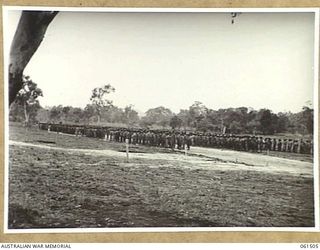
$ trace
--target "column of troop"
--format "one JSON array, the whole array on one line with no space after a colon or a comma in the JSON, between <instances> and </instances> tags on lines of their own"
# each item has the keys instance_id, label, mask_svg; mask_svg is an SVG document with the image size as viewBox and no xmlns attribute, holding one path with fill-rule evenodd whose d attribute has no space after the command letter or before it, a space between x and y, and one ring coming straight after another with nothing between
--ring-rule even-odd
<instances>
[{"instance_id":1,"label":"column of troop","mask_svg":"<svg viewBox=\"0 0 320 250\"><path fill-rule=\"evenodd\" d=\"M108 127L86 126L59 124L40 123L38 128L54 132L72 134L76 136L83 136L104 139L108 141L124 142L127 138L130 144L160 147L175 149L190 149L191 146L208 147L215 148L228 149L240 151L255 152L276 151L283 152L307 154L313 154L313 144L312 140L273 137L246 135L220 134L204 132L165 130L133 129Z\"/></svg>"}]
</instances>

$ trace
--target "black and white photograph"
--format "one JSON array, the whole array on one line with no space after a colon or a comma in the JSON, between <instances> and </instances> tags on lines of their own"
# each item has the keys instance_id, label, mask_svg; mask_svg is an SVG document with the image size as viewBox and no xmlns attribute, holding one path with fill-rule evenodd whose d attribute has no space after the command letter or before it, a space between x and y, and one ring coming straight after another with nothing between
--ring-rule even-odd
<instances>
[{"instance_id":1,"label":"black and white photograph","mask_svg":"<svg viewBox=\"0 0 320 250\"><path fill-rule=\"evenodd\" d=\"M318 112L318 60L319 12L314 9L157 9L13 7L3 7L4 40L6 185L5 190L5 232L57 232L62 230L100 232L121 231L264 230L319 231Z\"/></svg>"}]
</instances>

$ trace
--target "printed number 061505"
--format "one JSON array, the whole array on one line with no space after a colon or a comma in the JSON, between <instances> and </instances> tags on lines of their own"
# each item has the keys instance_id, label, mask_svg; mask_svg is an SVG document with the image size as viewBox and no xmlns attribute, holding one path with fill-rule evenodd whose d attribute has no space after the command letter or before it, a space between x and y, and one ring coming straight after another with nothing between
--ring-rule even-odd
<instances>
[{"instance_id":1,"label":"printed number 061505","mask_svg":"<svg viewBox=\"0 0 320 250\"><path fill-rule=\"evenodd\" d=\"M300 244L300 248L305 249L318 249L319 248L319 244Z\"/></svg>"}]
</instances>

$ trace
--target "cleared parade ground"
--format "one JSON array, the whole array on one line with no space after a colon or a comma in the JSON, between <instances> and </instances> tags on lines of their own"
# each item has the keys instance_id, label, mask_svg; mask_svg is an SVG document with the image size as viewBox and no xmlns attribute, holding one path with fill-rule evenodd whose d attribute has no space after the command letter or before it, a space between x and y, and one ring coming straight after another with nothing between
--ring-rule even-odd
<instances>
[{"instance_id":1,"label":"cleared parade ground","mask_svg":"<svg viewBox=\"0 0 320 250\"><path fill-rule=\"evenodd\" d=\"M314 227L313 182L313 167L311 155L301 160L283 154L279 157L270 155L209 148L193 147L188 151L135 145L130 145L129 162L127 162L124 143L109 142L95 138L81 137L73 137L62 134L56 134L34 128L27 130L20 126L10 126L9 154L9 228L73 228L112 227L284 227Z\"/></svg>"}]
</instances>

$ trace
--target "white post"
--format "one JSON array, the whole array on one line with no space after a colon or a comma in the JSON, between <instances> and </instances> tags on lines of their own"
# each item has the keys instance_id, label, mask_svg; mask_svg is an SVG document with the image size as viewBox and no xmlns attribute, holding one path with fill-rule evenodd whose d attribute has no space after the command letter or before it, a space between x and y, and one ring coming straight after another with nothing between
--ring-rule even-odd
<instances>
[{"instance_id":1,"label":"white post","mask_svg":"<svg viewBox=\"0 0 320 250\"><path fill-rule=\"evenodd\" d=\"M127 139L125 140L126 146L126 157L128 163L129 161L129 139Z\"/></svg>"},{"instance_id":2,"label":"white post","mask_svg":"<svg viewBox=\"0 0 320 250\"><path fill-rule=\"evenodd\" d=\"M57 130L56 137L56 145L58 141L58 138L59 132Z\"/></svg>"},{"instance_id":3,"label":"white post","mask_svg":"<svg viewBox=\"0 0 320 250\"><path fill-rule=\"evenodd\" d=\"M298 140L298 146L297 153L299 153L300 155L301 149L301 144L302 140L300 140L302 139Z\"/></svg>"},{"instance_id":4,"label":"white post","mask_svg":"<svg viewBox=\"0 0 320 250\"><path fill-rule=\"evenodd\" d=\"M184 147L185 151L185 156L187 156L187 145L185 143Z\"/></svg>"}]
</instances>

